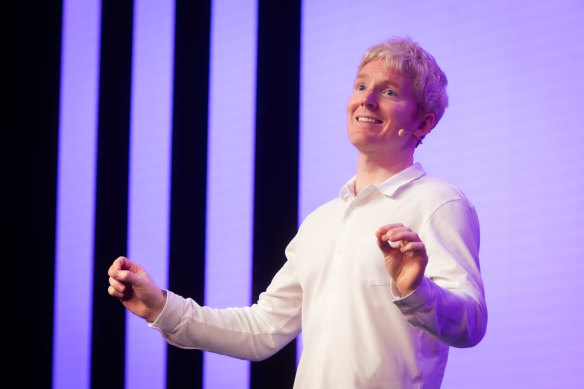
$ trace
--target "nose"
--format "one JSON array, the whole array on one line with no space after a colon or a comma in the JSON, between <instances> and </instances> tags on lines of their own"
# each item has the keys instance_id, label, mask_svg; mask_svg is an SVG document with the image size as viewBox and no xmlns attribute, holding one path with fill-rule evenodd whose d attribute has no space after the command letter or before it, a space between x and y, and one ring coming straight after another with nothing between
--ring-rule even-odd
<instances>
[{"instance_id":1,"label":"nose","mask_svg":"<svg viewBox=\"0 0 584 389\"><path fill-rule=\"evenodd\" d=\"M377 96L375 92L376 91L371 90L366 93L363 97L362 101L361 102L361 106L364 106L370 109L376 109L378 106Z\"/></svg>"}]
</instances>

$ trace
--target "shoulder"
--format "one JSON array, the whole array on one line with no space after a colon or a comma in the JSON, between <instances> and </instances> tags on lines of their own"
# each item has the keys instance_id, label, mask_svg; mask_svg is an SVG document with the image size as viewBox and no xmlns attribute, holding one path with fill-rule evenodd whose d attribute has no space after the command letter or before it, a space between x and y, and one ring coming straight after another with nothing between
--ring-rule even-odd
<instances>
[{"instance_id":1,"label":"shoulder","mask_svg":"<svg viewBox=\"0 0 584 389\"><path fill-rule=\"evenodd\" d=\"M474 206L461 189L439 178L429 175L423 175L402 188L396 195L395 198L405 210L409 210L411 214L416 216L420 225L420 229L434 218L451 220L456 219L464 223L478 219L477 213Z\"/></svg>"},{"instance_id":2,"label":"shoulder","mask_svg":"<svg viewBox=\"0 0 584 389\"><path fill-rule=\"evenodd\" d=\"M437 207L448 202L454 201L458 201L472 207L471 202L461 189L439 178L429 175L424 175L413 181L406 187L401 195L417 198L419 202L431 204Z\"/></svg>"},{"instance_id":3,"label":"shoulder","mask_svg":"<svg viewBox=\"0 0 584 389\"><path fill-rule=\"evenodd\" d=\"M307 215L301 223L300 229L304 226L314 224L324 220L328 220L341 212L343 208L342 200L337 197L321 205L313 211Z\"/></svg>"}]
</instances>

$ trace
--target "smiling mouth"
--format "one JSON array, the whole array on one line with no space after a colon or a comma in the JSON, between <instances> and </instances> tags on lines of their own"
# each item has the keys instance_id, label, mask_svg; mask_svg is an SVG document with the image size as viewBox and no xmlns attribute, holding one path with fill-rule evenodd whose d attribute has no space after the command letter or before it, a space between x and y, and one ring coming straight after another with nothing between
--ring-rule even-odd
<instances>
[{"instance_id":1,"label":"smiling mouth","mask_svg":"<svg viewBox=\"0 0 584 389\"><path fill-rule=\"evenodd\" d=\"M383 123L379 120L373 118L360 116L361 117L357 117L357 121L360 122L376 124L380 124Z\"/></svg>"}]
</instances>

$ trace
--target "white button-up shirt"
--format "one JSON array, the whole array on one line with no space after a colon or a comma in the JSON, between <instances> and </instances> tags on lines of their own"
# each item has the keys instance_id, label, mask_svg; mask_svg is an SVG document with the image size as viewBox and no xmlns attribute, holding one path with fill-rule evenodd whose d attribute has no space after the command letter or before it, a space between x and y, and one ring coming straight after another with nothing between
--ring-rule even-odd
<instances>
[{"instance_id":1,"label":"white button-up shirt","mask_svg":"<svg viewBox=\"0 0 584 389\"><path fill-rule=\"evenodd\" d=\"M167 341L179 347L203 349L244 359L259 360L269 357L303 331L303 350L295 381L294 388L438 388L443 378L449 346L470 347L481 341L486 329L487 314L478 260L479 246L479 226L475 210L460 190L426 174L418 163L380 184L367 186L356 196L354 190L355 178L342 188L340 197L325 204L307 217L286 249L287 261L257 303L250 307L215 310L168 292L167 303L159 318L150 325L160 330ZM380 226L392 223L402 223L418 233L426 248L429 259L422 284L410 296L396 297L380 250L377 246L375 232Z\"/></svg>"}]
</instances>

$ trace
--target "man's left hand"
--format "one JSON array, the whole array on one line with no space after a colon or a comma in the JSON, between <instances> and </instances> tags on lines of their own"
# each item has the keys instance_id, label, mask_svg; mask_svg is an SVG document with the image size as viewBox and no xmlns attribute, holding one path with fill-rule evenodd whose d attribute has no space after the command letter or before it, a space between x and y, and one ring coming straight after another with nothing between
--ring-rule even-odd
<instances>
[{"instance_id":1,"label":"man's left hand","mask_svg":"<svg viewBox=\"0 0 584 389\"><path fill-rule=\"evenodd\" d=\"M383 254L386 268L393 280L395 288L399 293L401 297L406 296L415 290L421 283L428 260L425 247L418 234L402 224L391 224L380 227L376 232L377 242Z\"/></svg>"}]
</instances>

